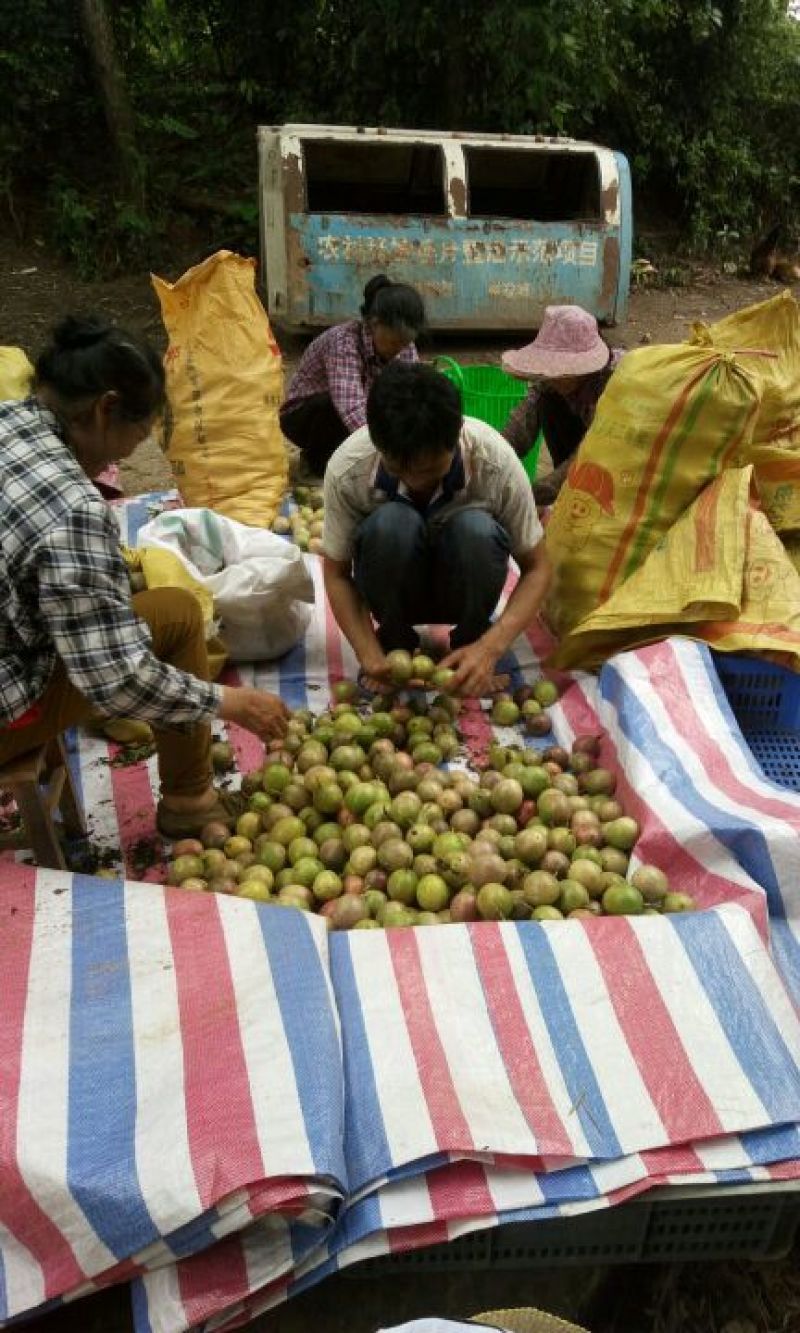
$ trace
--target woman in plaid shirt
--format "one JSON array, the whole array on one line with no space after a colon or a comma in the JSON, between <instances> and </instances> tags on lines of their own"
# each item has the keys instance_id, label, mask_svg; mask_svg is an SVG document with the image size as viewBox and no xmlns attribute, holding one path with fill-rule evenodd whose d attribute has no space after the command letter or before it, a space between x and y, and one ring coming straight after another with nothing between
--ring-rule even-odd
<instances>
[{"instance_id":1,"label":"woman in plaid shirt","mask_svg":"<svg viewBox=\"0 0 800 1333\"><path fill-rule=\"evenodd\" d=\"M0 403L0 765L44 743L95 713L108 718L129 717L149 722L155 731L162 793L158 808L158 827L167 838L189 836L211 819L231 822L238 810L211 786L210 723L214 717L236 722L265 739L283 734L288 715L279 698L256 689L223 687L210 683L202 614L195 598L183 589L156 589L132 596L115 517L90 480L108 464L129 456L151 431L164 399L164 373L156 353L139 339L96 318L68 319L54 331L52 342L36 363L36 394L23 402Z\"/></svg>"},{"instance_id":2,"label":"woman in plaid shirt","mask_svg":"<svg viewBox=\"0 0 800 1333\"><path fill-rule=\"evenodd\" d=\"M366 401L369 390L384 367L393 360L412 362L417 360L415 340L426 323L423 301L414 288L379 275L371 279L365 287L360 319L334 326L315 339L306 350L291 381L286 401L280 409L280 425L285 436L302 450L313 473L321 477L333 452L349 435L366 424Z\"/></svg>"}]
</instances>

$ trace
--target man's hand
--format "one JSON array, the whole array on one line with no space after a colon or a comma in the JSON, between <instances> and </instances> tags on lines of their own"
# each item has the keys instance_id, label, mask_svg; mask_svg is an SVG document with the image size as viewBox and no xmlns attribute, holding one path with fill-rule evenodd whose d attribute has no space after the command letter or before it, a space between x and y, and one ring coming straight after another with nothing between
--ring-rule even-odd
<instances>
[{"instance_id":1,"label":"man's hand","mask_svg":"<svg viewBox=\"0 0 800 1333\"><path fill-rule=\"evenodd\" d=\"M249 687L224 687L219 715L223 721L236 723L265 741L282 738L285 733L290 711L279 697L268 692Z\"/></svg>"},{"instance_id":2,"label":"man's hand","mask_svg":"<svg viewBox=\"0 0 800 1333\"><path fill-rule=\"evenodd\" d=\"M504 678L495 676L495 670L497 655L482 638L473 643L454 650L443 659L439 666L454 670L455 674L448 687L448 693L459 694L472 697L484 697L492 692L503 688Z\"/></svg>"},{"instance_id":3,"label":"man's hand","mask_svg":"<svg viewBox=\"0 0 800 1333\"><path fill-rule=\"evenodd\" d=\"M362 682L366 688L374 693L387 693L391 691L392 687L389 664L385 655L376 644L376 651L364 654L360 660Z\"/></svg>"}]
</instances>

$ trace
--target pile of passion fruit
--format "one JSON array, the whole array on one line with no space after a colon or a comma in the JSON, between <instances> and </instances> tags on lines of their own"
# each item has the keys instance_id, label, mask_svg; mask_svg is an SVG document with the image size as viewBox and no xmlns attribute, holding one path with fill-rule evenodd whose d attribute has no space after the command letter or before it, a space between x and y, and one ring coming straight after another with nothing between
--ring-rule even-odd
<instances>
[{"instance_id":1,"label":"pile of passion fruit","mask_svg":"<svg viewBox=\"0 0 800 1333\"><path fill-rule=\"evenodd\" d=\"M322 550L322 536L324 521L323 495L321 488L298 486L289 495L290 505L288 514L279 514L272 523L272 531L288 538L302 550L315 554L320 554Z\"/></svg>"},{"instance_id":2,"label":"pile of passion fruit","mask_svg":"<svg viewBox=\"0 0 800 1333\"><path fill-rule=\"evenodd\" d=\"M262 767L243 776L242 791L248 805L232 830L223 823L209 823L198 838L175 843L167 881L189 890L223 893L323 915L332 929L372 929L489 920L543 921L591 917L685 912L695 909L691 896L673 891L662 869L645 863L630 871L630 856L641 830L616 797L616 774L599 764L600 736L578 735L570 748L493 743L480 770L470 768L459 728L460 700L443 691L431 699L421 693L373 697L371 708L364 706L356 683L340 681L329 712L294 711L283 739L269 747ZM547 708L558 699L554 683L544 680L495 699L490 716L497 725L540 736L551 731ZM392 655L396 682L447 683L431 659Z\"/></svg>"}]
</instances>

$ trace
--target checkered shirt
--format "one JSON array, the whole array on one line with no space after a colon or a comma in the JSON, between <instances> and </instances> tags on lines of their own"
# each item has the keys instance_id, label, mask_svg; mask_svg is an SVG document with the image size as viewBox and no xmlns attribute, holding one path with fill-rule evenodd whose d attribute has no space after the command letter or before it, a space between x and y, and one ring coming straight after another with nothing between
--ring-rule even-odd
<instances>
[{"instance_id":1,"label":"checkered shirt","mask_svg":"<svg viewBox=\"0 0 800 1333\"><path fill-rule=\"evenodd\" d=\"M328 392L337 412L347 429L352 432L366 424L366 401L369 390L386 364L377 354L369 328L359 319L331 327L320 335L308 346L290 383L287 398L282 410L286 412L314 394ZM416 347L410 343L394 360L414 362L418 359Z\"/></svg>"},{"instance_id":2,"label":"checkered shirt","mask_svg":"<svg viewBox=\"0 0 800 1333\"><path fill-rule=\"evenodd\" d=\"M120 534L113 514L68 449L54 415L32 398L22 402L0 403L0 728L19 718L44 694L59 657L73 686L104 716L132 716L161 726L182 727L211 719L217 713L220 688L159 662L153 654L149 630L132 610L130 585L120 549Z\"/></svg>"}]
</instances>

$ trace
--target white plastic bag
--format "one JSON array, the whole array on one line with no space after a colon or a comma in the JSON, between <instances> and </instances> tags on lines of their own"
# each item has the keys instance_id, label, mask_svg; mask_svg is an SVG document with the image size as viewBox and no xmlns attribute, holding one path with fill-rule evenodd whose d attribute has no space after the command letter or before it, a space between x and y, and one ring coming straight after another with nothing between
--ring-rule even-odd
<instances>
[{"instance_id":1,"label":"white plastic bag","mask_svg":"<svg viewBox=\"0 0 800 1333\"><path fill-rule=\"evenodd\" d=\"M221 634L231 660L245 662L276 658L287 652L305 633L311 618L314 595L313 581L300 549L270 531L247 526L205 508L166 511L139 530L137 547L158 547L171 551L179 557L189 573L212 593Z\"/></svg>"}]
</instances>

